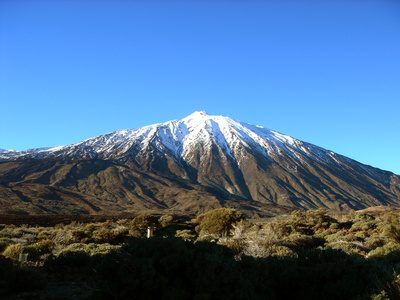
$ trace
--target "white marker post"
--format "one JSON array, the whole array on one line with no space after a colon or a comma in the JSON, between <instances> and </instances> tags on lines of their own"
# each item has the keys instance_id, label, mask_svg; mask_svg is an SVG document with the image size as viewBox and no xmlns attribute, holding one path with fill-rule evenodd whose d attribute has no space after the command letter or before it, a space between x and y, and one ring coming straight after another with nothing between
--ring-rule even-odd
<instances>
[{"instance_id":1,"label":"white marker post","mask_svg":"<svg viewBox=\"0 0 400 300\"><path fill-rule=\"evenodd\" d=\"M153 235L153 227L150 227L150 225L147 229L147 238L151 238Z\"/></svg>"}]
</instances>

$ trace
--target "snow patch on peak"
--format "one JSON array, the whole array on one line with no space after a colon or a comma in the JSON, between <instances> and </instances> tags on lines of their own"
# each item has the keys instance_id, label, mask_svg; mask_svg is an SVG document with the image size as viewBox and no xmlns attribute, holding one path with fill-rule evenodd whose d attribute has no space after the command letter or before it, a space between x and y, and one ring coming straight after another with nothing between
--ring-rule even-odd
<instances>
[{"instance_id":1,"label":"snow patch on peak","mask_svg":"<svg viewBox=\"0 0 400 300\"><path fill-rule=\"evenodd\" d=\"M195 111L183 119L187 119L200 118L207 117L208 115L206 111Z\"/></svg>"},{"instance_id":2,"label":"snow patch on peak","mask_svg":"<svg viewBox=\"0 0 400 300\"><path fill-rule=\"evenodd\" d=\"M285 135L275 131L271 131L276 138L284 143L288 143L289 144L292 146L297 146L299 144L297 140L292 137L288 135Z\"/></svg>"},{"instance_id":3,"label":"snow patch on peak","mask_svg":"<svg viewBox=\"0 0 400 300\"><path fill-rule=\"evenodd\" d=\"M330 156L313 146L289 136L263 127L259 125L252 125L219 115L209 115L204 111L196 111L182 119L159 123L135 129L128 129L120 130L85 140L81 142L69 145L11 153L0 150L1 157L7 157L12 158L17 157L32 156L36 157L57 156L99 157L104 159L119 158L129 155L137 155L155 147L162 152L171 154L178 159L184 159L201 144L206 149L211 150L211 145L216 145L229 156L239 163L242 159L243 148L249 148L271 157L286 155L299 158L299 153L309 156L317 156L325 159Z\"/></svg>"},{"instance_id":4,"label":"snow patch on peak","mask_svg":"<svg viewBox=\"0 0 400 300\"><path fill-rule=\"evenodd\" d=\"M4 153L15 152L17 151L10 149L0 149L0 153Z\"/></svg>"}]
</instances>

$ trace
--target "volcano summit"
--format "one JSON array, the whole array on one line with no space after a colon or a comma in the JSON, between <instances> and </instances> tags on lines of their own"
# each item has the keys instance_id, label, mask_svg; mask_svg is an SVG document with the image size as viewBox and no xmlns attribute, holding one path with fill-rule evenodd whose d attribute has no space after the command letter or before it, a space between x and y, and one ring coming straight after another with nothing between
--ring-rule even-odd
<instances>
[{"instance_id":1,"label":"volcano summit","mask_svg":"<svg viewBox=\"0 0 400 300\"><path fill-rule=\"evenodd\" d=\"M143 211L165 211L186 213L223 206L233 207L262 214L276 213L293 209L308 209L321 207L338 210L351 208L358 209L379 205L400 205L400 176L372 167L325 149L266 128L252 125L223 116L208 115L204 112L195 112L182 119L151 125L136 129L120 130L70 145L21 151L0 150L0 213L63 214L108 214Z\"/></svg>"}]
</instances>

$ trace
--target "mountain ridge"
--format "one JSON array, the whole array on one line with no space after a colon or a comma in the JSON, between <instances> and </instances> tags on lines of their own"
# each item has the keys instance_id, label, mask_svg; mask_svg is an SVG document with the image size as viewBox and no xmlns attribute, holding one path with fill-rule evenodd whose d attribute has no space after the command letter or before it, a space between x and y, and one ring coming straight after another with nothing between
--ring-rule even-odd
<instances>
[{"instance_id":1,"label":"mountain ridge","mask_svg":"<svg viewBox=\"0 0 400 300\"><path fill-rule=\"evenodd\" d=\"M264 127L252 125L222 116L213 116L200 111L181 119L151 125L135 129L119 130L82 141L71 145L22 151L0 152L0 200L10 209L22 206L4 199L7 195L26 203L21 207L39 207L32 200L44 201L43 209L51 205L51 212L57 212L54 199L70 199L64 203L57 202L61 211L78 208L79 213L98 213L108 209L113 212L144 209L196 211L210 207L231 206L262 212L283 209L307 209L321 207L340 210L353 208L360 209L377 205L398 205L400 201L400 177L396 174L366 165L331 151ZM68 203L68 208L63 207Z\"/></svg>"},{"instance_id":2,"label":"mountain ridge","mask_svg":"<svg viewBox=\"0 0 400 300\"><path fill-rule=\"evenodd\" d=\"M111 142L119 136L123 139L135 137L134 133L141 132L144 130L150 130L160 126L164 127L174 123L178 123L187 120L191 121L199 116L204 116L211 119L216 118L222 118L243 124L251 128L265 130L275 134L283 140L290 141L290 143L299 143L303 145L307 145L333 156L337 155L343 158L348 159L372 168L377 169L397 175L396 173L369 165L330 150L315 145L293 137L289 135L281 133L277 131L269 129L260 125L252 125L247 123L234 120L228 117L212 115L208 115L205 111L196 111L189 115L179 120L173 120L160 123L156 123L134 129L128 129L116 130L108 133L85 139L85 140L63 146L47 147L34 148L20 151L1 149L0 147L0 159L13 159L29 157L30 158L40 157L55 154L69 148L81 146L83 144L87 143L96 144L90 142L110 137L112 137ZM59 153L62 155L66 153ZM106 159L107 155L105 155Z\"/></svg>"}]
</instances>

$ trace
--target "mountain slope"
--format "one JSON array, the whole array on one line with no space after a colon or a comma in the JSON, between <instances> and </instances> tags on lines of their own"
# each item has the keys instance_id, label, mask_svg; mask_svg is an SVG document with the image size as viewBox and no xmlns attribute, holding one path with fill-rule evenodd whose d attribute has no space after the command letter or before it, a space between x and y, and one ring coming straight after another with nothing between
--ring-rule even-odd
<instances>
[{"instance_id":1,"label":"mountain slope","mask_svg":"<svg viewBox=\"0 0 400 300\"><path fill-rule=\"evenodd\" d=\"M400 201L400 177L394 174L365 165L330 151L265 128L244 123L221 116L210 116L203 112L196 112L183 119L156 124L133 130L121 130L66 146L0 153L0 199L3 209L45 212L96 213L130 211L149 209L157 210L192 211L224 205L262 212L300 208L304 209L326 207L331 209L362 208L378 205L397 205Z\"/></svg>"}]
</instances>

